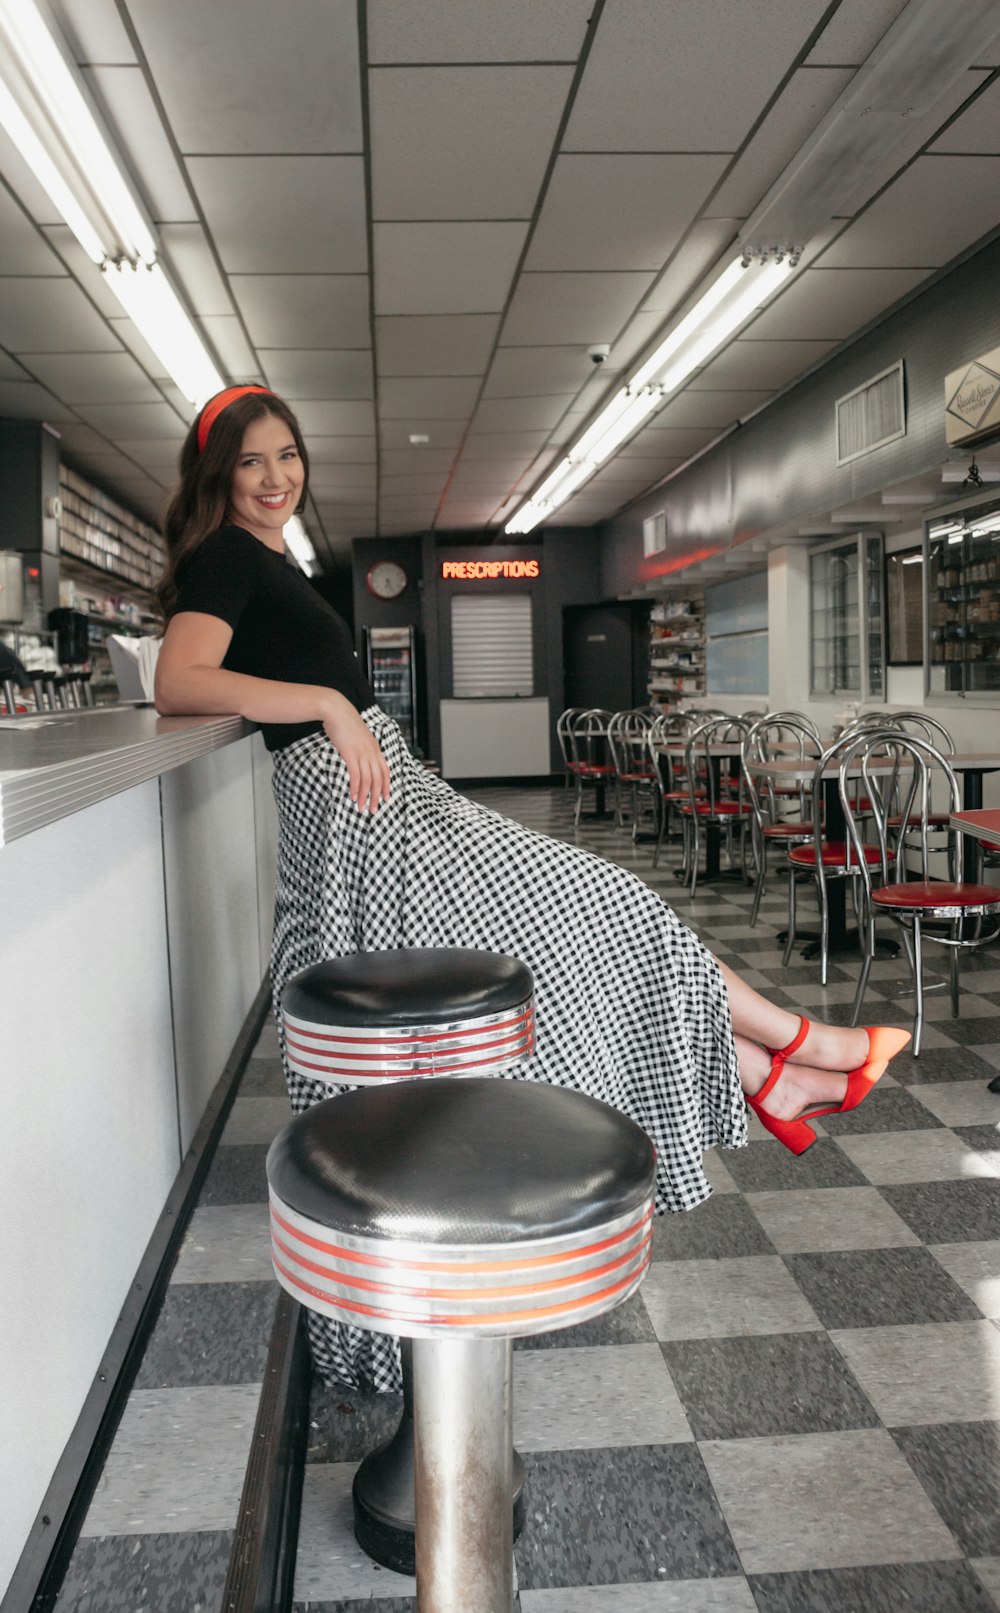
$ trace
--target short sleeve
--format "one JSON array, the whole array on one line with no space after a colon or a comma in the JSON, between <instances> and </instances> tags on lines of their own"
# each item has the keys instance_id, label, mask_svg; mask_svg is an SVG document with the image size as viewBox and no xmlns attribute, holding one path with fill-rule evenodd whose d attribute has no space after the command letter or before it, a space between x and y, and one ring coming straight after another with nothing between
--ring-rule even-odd
<instances>
[{"instance_id":1,"label":"short sleeve","mask_svg":"<svg viewBox=\"0 0 1000 1613\"><path fill-rule=\"evenodd\" d=\"M210 535L178 569L176 580L178 594L174 614L186 611L194 611L216 616L235 629L257 588L259 579L252 545L256 542L234 531L223 530Z\"/></svg>"}]
</instances>

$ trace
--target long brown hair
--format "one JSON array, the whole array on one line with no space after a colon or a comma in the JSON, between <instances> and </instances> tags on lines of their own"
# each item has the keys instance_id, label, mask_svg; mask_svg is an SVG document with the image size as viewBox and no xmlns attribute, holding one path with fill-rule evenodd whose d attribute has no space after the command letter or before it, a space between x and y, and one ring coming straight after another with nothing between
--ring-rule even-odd
<instances>
[{"instance_id":1,"label":"long brown hair","mask_svg":"<svg viewBox=\"0 0 1000 1613\"><path fill-rule=\"evenodd\" d=\"M303 510L308 487L309 461L298 423L289 406L277 394L257 392L236 399L219 413L210 427L204 449L198 447L199 414L190 429L181 451L178 484L164 517L164 533L167 549L167 564L154 592L165 620L169 619L177 604L176 570L224 522L231 486L247 427L270 414L284 422L293 436L306 476L296 514Z\"/></svg>"}]
</instances>

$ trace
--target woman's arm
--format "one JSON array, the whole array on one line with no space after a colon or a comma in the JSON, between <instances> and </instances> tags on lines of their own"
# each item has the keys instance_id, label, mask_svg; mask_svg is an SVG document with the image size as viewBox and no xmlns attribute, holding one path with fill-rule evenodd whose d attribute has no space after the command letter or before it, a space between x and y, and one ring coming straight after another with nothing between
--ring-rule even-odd
<instances>
[{"instance_id":1,"label":"woman's arm","mask_svg":"<svg viewBox=\"0 0 1000 1613\"><path fill-rule=\"evenodd\" d=\"M222 619L203 612L187 611L176 614L167 626L157 664L155 682L155 706L160 715L235 714L257 722L273 724L320 722L348 768L351 798L360 810L375 813L380 802L389 799L389 771L379 745L349 700L334 689L259 678L226 670L221 665L232 638L232 629Z\"/></svg>"}]
</instances>

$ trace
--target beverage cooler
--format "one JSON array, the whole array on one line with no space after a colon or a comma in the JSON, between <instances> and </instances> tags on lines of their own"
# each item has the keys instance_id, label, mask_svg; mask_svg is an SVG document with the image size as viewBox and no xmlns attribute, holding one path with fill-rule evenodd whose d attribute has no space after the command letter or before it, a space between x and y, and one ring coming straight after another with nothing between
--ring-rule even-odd
<instances>
[{"instance_id":1,"label":"beverage cooler","mask_svg":"<svg viewBox=\"0 0 1000 1613\"><path fill-rule=\"evenodd\" d=\"M367 673L378 704L385 713L396 721L411 749L416 746L416 635L413 626L399 627L372 627L365 630Z\"/></svg>"}]
</instances>

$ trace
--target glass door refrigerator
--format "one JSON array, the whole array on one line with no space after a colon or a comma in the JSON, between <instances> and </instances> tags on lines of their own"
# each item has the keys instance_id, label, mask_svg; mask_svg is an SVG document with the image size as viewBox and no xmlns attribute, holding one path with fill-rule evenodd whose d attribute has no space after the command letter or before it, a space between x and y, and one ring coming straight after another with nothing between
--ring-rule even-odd
<instances>
[{"instance_id":1,"label":"glass door refrigerator","mask_svg":"<svg viewBox=\"0 0 1000 1613\"><path fill-rule=\"evenodd\" d=\"M365 632L367 672L377 703L385 713L397 722L409 747L414 750L417 742L416 725L416 639L414 626L398 627L370 627Z\"/></svg>"}]
</instances>

